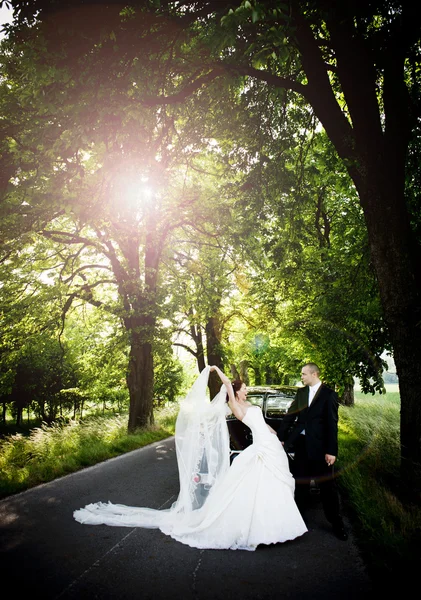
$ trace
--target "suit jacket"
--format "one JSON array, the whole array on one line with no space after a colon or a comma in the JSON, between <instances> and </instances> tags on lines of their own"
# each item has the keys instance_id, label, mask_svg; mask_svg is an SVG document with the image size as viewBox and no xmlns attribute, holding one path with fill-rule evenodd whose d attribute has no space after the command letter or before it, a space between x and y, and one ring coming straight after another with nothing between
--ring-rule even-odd
<instances>
[{"instance_id":1,"label":"suit jacket","mask_svg":"<svg viewBox=\"0 0 421 600\"><path fill-rule=\"evenodd\" d=\"M305 429L305 440L308 457L312 460L323 460L326 453L337 457L338 449L338 395L331 389L322 383L313 399L310 407L308 407L309 387L307 386L298 389L294 400L283 420L277 432L280 440L284 442L285 451L292 446L301 432Z\"/></svg>"}]
</instances>

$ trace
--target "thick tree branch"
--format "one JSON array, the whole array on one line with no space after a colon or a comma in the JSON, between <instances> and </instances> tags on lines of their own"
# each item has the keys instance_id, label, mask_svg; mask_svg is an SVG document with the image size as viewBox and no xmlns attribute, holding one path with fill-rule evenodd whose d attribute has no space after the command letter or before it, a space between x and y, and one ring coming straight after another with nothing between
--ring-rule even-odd
<instances>
[{"instance_id":1,"label":"thick tree branch","mask_svg":"<svg viewBox=\"0 0 421 600\"><path fill-rule=\"evenodd\" d=\"M262 69L257 69L253 67L245 65L241 66L225 65L225 72L232 74L248 76L265 82L274 87L288 89L306 97L308 86L299 83L293 80L273 74Z\"/></svg>"},{"instance_id":2,"label":"thick tree branch","mask_svg":"<svg viewBox=\"0 0 421 600\"><path fill-rule=\"evenodd\" d=\"M106 265L96 264L89 264L81 267L75 270L67 279L63 279L63 283L67 284L71 281L79 274L83 271L89 269L104 269L110 271L111 271L110 267Z\"/></svg>"},{"instance_id":3,"label":"thick tree branch","mask_svg":"<svg viewBox=\"0 0 421 600\"><path fill-rule=\"evenodd\" d=\"M181 91L170 96L161 96L151 97L143 101L143 104L147 107L170 104L176 104L184 100L190 96L196 91L202 87L208 84L213 80L218 77L225 74L226 70L224 67L215 67L213 70L206 74L185 85Z\"/></svg>"},{"instance_id":4,"label":"thick tree branch","mask_svg":"<svg viewBox=\"0 0 421 600\"><path fill-rule=\"evenodd\" d=\"M196 358L198 357L198 354L192 349L186 345L181 343L175 342L173 342L173 345L176 346L181 347L185 349L190 353Z\"/></svg>"},{"instance_id":5,"label":"thick tree branch","mask_svg":"<svg viewBox=\"0 0 421 600\"><path fill-rule=\"evenodd\" d=\"M361 177L357 170L358 156L355 146L354 132L349 122L335 98L322 55L309 23L303 17L298 6L293 1L292 6L293 17L296 24L295 34L304 70L308 80L305 92L305 97L310 103L341 158L347 160L348 169L355 182L360 181Z\"/></svg>"},{"instance_id":6,"label":"thick tree branch","mask_svg":"<svg viewBox=\"0 0 421 600\"><path fill-rule=\"evenodd\" d=\"M41 233L44 237L48 238L55 242L66 244L83 244L86 246L92 246L96 248L101 252L104 252L104 248L100 246L95 241L76 234L63 231L42 230Z\"/></svg>"},{"instance_id":7,"label":"thick tree branch","mask_svg":"<svg viewBox=\"0 0 421 600\"><path fill-rule=\"evenodd\" d=\"M334 47L337 66L337 72L351 118L357 142L367 145L367 140L375 147L381 142L382 130L376 86L376 75L373 61L373 57L365 44L356 34L354 20L342 14L343 5L339 5L327 21L331 39Z\"/></svg>"}]
</instances>

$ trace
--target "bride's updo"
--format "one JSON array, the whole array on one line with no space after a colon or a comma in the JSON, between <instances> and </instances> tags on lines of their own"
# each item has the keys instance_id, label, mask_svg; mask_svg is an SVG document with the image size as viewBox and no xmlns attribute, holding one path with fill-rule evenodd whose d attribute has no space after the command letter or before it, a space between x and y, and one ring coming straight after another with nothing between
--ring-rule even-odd
<instances>
[{"instance_id":1,"label":"bride's updo","mask_svg":"<svg viewBox=\"0 0 421 600\"><path fill-rule=\"evenodd\" d=\"M240 390L243 384L243 381L240 379L236 379L231 383L233 391L234 391L234 395ZM226 402L230 401L229 400L229 396L227 392L226 398Z\"/></svg>"}]
</instances>

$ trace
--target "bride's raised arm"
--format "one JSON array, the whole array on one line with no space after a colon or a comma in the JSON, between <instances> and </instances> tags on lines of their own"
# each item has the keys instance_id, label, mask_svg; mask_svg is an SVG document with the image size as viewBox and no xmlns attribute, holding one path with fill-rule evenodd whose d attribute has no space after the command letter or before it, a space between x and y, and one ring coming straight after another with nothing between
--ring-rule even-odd
<instances>
[{"instance_id":1,"label":"bride's raised arm","mask_svg":"<svg viewBox=\"0 0 421 600\"><path fill-rule=\"evenodd\" d=\"M228 399L228 404L232 412L238 420L242 420L246 413L247 407L239 402L235 396L232 384L229 378L215 365L210 366L210 371L215 371L219 376L222 382L226 387L229 400Z\"/></svg>"},{"instance_id":2,"label":"bride's raised arm","mask_svg":"<svg viewBox=\"0 0 421 600\"><path fill-rule=\"evenodd\" d=\"M226 386L228 395L229 396L229 400L235 401L235 397L231 382L229 378L215 365L209 367L210 371L210 372L215 371L219 376L223 384Z\"/></svg>"}]
</instances>

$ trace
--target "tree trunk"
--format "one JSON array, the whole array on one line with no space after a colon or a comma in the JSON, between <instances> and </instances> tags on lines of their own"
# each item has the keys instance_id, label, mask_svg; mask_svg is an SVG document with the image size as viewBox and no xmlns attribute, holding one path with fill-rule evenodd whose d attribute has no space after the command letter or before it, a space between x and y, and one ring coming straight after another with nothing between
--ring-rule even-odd
<instances>
[{"instance_id":1,"label":"tree trunk","mask_svg":"<svg viewBox=\"0 0 421 600\"><path fill-rule=\"evenodd\" d=\"M202 333L202 329L200 325L195 326L193 324L190 329L191 331L191 335L195 343L196 347L196 357L199 373L201 373L206 366L204 350Z\"/></svg>"},{"instance_id":2,"label":"tree trunk","mask_svg":"<svg viewBox=\"0 0 421 600\"><path fill-rule=\"evenodd\" d=\"M255 380L254 385L262 385L262 377L260 369L257 367L255 367L254 370L254 378Z\"/></svg>"},{"instance_id":3,"label":"tree trunk","mask_svg":"<svg viewBox=\"0 0 421 600\"><path fill-rule=\"evenodd\" d=\"M248 361L244 360L240 362L240 377L243 382L248 386L249 384L248 366Z\"/></svg>"},{"instance_id":4,"label":"tree trunk","mask_svg":"<svg viewBox=\"0 0 421 600\"><path fill-rule=\"evenodd\" d=\"M18 405L16 408L16 426L19 427L21 426L22 422L22 417L23 409L22 407Z\"/></svg>"},{"instance_id":5,"label":"tree trunk","mask_svg":"<svg viewBox=\"0 0 421 600\"><path fill-rule=\"evenodd\" d=\"M140 271L138 262L139 258L139 243L130 243L125 250L130 276L128 288L130 292L126 298L127 304L131 304L132 314L124 320L130 335L131 344L127 379L130 401L128 431L133 433L137 428L150 426L154 424L153 405L154 378L153 345L156 327L157 299L156 295L158 270L164 236L159 236L157 232L157 206L155 202L148 206L146 225L147 232L144 250L144 287L139 286Z\"/></svg>"},{"instance_id":6,"label":"tree trunk","mask_svg":"<svg viewBox=\"0 0 421 600\"><path fill-rule=\"evenodd\" d=\"M279 381L278 376L277 370L272 366L270 366L265 369L265 384L268 385L274 385L275 383Z\"/></svg>"},{"instance_id":7,"label":"tree trunk","mask_svg":"<svg viewBox=\"0 0 421 600\"><path fill-rule=\"evenodd\" d=\"M400 424L401 428L401 469L402 479L408 491L413 490L416 498L421 501L421 404L419 400L419 383L421 379L421 362L419 358L421 347L421 301L420 296L421 284L419 252L415 245L409 225L410 221L405 206L405 199L402 191L393 185L393 177L384 177L385 173L393 173L393 165L385 163L378 168L376 179L360 194L367 226L372 261L376 272L384 314L392 342L394 359L398 376L401 402Z\"/></svg>"},{"instance_id":8,"label":"tree trunk","mask_svg":"<svg viewBox=\"0 0 421 600\"><path fill-rule=\"evenodd\" d=\"M152 425L154 423L153 412L153 386L154 380L152 346L151 343L143 341L141 333L132 330L131 335L131 342L127 382L130 400L128 432L133 433L139 428Z\"/></svg>"},{"instance_id":9,"label":"tree trunk","mask_svg":"<svg viewBox=\"0 0 421 600\"><path fill-rule=\"evenodd\" d=\"M216 319L215 317L211 317L206 324L205 330L206 332L206 341L208 365L217 365L223 372L223 363L221 353L220 341L217 332ZM208 385L210 393L210 398L213 399L219 391L221 386L221 382L219 376L214 372L210 372L209 381Z\"/></svg>"},{"instance_id":10,"label":"tree trunk","mask_svg":"<svg viewBox=\"0 0 421 600\"><path fill-rule=\"evenodd\" d=\"M342 397L340 399L340 403L344 405L345 406L354 406L354 384L352 383L346 383Z\"/></svg>"},{"instance_id":11,"label":"tree trunk","mask_svg":"<svg viewBox=\"0 0 421 600\"><path fill-rule=\"evenodd\" d=\"M232 363L230 366L231 374L232 380L241 379L241 377L239 372L237 369L236 365Z\"/></svg>"}]
</instances>

